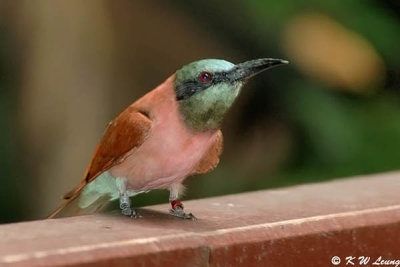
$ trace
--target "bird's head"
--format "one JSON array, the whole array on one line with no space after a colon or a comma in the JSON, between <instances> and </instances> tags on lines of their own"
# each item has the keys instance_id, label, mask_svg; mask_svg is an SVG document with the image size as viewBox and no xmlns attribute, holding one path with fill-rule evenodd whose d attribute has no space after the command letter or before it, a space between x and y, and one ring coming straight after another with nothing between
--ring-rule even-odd
<instances>
[{"instance_id":1,"label":"bird's head","mask_svg":"<svg viewBox=\"0 0 400 267\"><path fill-rule=\"evenodd\" d=\"M251 77L263 71L272 67L288 63L287 61L279 59L263 58L248 61L238 64L234 64L224 60L212 59L207 59L196 61L184 66L176 72L175 85L176 100L178 101L180 110L187 125L191 128L198 131L203 131L220 128L224 116L238 95L245 82Z\"/></svg>"}]
</instances>

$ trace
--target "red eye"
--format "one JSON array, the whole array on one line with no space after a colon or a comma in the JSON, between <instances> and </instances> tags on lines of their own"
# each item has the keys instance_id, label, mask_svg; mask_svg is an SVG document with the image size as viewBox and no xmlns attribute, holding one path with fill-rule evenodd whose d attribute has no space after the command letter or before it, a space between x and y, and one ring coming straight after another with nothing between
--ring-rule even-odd
<instances>
[{"instance_id":1,"label":"red eye","mask_svg":"<svg viewBox=\"0 0 400 267\"><path fill-rule=\"evenodd\" d=\"M210 82L212 78L212 75L210 73L206 72L202 72L200 75L200 80L203 82Z\"/></svg>"}]
</instances>

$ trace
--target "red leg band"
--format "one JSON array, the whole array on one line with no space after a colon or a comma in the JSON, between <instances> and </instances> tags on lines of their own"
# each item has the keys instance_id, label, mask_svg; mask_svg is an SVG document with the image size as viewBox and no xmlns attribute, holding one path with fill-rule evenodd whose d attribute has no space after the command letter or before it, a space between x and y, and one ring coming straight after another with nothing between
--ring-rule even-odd
<instances>
[{"instance_id":1,"label":"red leg band","mask_svg":"<svg viewBox=\"0 0 400 267\"><path fill-rule=\"evenodd\" d=\"M176 207L181 207L179 208L183 209L183 204L178 200L175 200L171 201L172 210L173 208L175 211Z\"/></svg>"}]
</instances>

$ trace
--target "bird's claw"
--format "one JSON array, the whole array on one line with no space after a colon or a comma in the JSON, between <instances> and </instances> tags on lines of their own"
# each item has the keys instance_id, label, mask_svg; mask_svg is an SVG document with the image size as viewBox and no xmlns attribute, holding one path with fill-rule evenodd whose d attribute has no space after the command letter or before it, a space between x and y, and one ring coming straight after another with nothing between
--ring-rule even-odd
<instances>
[{"instance_id":1,"label":"bird's claw","mask_svg":"<svg viewBox=\"0 0 400 267\"><path fill-rule=\"evenodd\" d=\"M132 218L133 218L137 219L142 217L136 210L129 208L125 209L122 209L121 212L123 215L128 216Z\"/></svg>"},{"instance_id":2,"label":"bird's claw","mask_svg":"<svg viewBox=\"0 0 400 267\"><path fill-rule=\"evenodd\" d=\"M185 213L182 208L178 207L174 208L176 209L170 209L169 213L174 216L177 217L184 219L193 220L197 220L197 218L191 213Z\"/></svg>"}]
</instances>

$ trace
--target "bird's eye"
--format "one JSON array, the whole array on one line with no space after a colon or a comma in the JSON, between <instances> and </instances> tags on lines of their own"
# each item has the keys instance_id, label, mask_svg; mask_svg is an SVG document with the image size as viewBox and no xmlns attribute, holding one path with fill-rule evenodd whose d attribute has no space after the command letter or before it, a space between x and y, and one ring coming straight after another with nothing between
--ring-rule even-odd
<instances>
[{"instance_id":1,"label":"bird's eye","mask_svg":"<svg viewBox=\"0 0 400 267\"><path fill-rule=\"evenodd\" d=\"M212 78L212 75L208 72L202 72L199 77L201 81L205 83L206 82L210 82Z\"/></svg>"}]
</instances>

